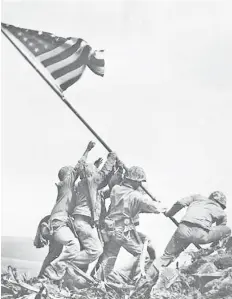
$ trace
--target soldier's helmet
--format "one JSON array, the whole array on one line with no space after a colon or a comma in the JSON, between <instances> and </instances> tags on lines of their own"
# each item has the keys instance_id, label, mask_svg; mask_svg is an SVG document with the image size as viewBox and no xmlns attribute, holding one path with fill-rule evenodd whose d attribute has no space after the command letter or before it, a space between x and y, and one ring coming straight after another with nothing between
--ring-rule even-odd
<instances>
[{"instance_id":1,"label":"soldier's helmet","mask_svg":"<svg viewBox=\"0 0 232 299\"><path fill-rule=\"evenodd\" d=\"M72 166L65 166L61 168L58 173L58 178L61 180L59 181L63 181L64 180L66 176L70 175L71 173L74 169Z\"/></svg>"},{"instance_id":2,"label":"soldier's helmet","mask_svg":"<svg viewBox=\"0 0 232 299\"><path fill-rule=\"evenodd\" d=\"M135 181L140 182L145 182L146 180L146 175L143 169L143 168L136 166L132 166L132 167L128 169L127 173L125 174L125 178Z\"/></svg>"},{"instance_id":3,"label":"soldier's helmet","mask_svg":"<svg viewBox=\"0 0 232 299\"><path fill-rule=\"evenodd\" d=\"M216 191L212 193L211 193L209 197L209 199L215 200L217 202L224 208L226 208L226 204L227 200L225 195L220 191Z\"/></svg>"},{"instance_id":4,"label":"soldier's helmet","mask_svg":"<svg viewBox=\"0 0 232 299\"><path fill-rule=\"evenodd\" d=\"M85 164L81 167L80 178L83 179L86 175L86 177L90 177L92 176L98 171L96 166L94 164L90 163L83 163Z\"/></svg>"}]
</instances>

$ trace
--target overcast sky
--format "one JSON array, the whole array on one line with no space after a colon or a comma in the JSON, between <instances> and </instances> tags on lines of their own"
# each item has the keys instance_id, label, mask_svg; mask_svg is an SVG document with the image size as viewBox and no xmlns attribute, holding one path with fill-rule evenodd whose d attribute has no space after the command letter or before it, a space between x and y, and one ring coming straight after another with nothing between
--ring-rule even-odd
<instances>
[{"instance_id":1,"label":"overcast sky","mask_svg":"<svg viewBox=\"0 0 232 299\"><path fill-rule=\"evenodd\" d=\"M64 37L81 37L88 41L93 48L106 50L106 70L104 78L98 77L88 70L80 81L71 87L65 94L76 109L129 166L136 165L144 167L148 177L148 187L156 197L168 206L184 196L199 193L208 196L212 191L221 190L228 196L229 222L232 226L232 164L231 160L232 146L231 136L232 120L231 114L232 104L232 34L231 1L85 1L4 1L2 7L2 21L25 28L51 32ZM21 236L34 236L38 222L44 215L49 214L56 199L56 186L58 169L65 165L74 165L82 154L89 140L94 139L91 134L69 110L8 41L2 35L2 218L2 235ZM163 250L175 227L165 216L150 215L141 218L141 229L153 239L159 253ZM90 161L108 154L98 142L90 157Z\"/></svg>"}]
</instances>

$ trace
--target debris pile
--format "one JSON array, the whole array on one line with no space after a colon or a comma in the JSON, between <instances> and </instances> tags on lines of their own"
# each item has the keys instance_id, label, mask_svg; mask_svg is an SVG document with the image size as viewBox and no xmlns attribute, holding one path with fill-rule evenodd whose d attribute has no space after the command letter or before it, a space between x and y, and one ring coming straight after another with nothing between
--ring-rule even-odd
<instances>
[{"instance_id":1,"label":"debris pile","mask_svg":"<svg viewBox=\"0 0 232 299\"><path fill-rule=\"evenodd\" d=\"M178 299L220 299L218 298L228 299L232 299L232 236L221 244L208 249L203 249L197 252L190 252L192 260L191 265L181 267L178 271L178 275L175 280L164 289L160 289L152 288L152 285L145 285L141 290L136 290L136 283L119 275L112 275L112 279L109 282L91 286L87 289L80 289L70 290L64 286L63 282L56 283L46 280L43 281L36 278L31 278L26 275L19 275L16 270L10 266L1 276L1 284L2 298L13 299L13 298L30 299L40 299L44 298L49 299L69 298L80 299L92 299L96 298L103 299L109 299L113 298L120 299Z\"/></svg>"}]
</instances>

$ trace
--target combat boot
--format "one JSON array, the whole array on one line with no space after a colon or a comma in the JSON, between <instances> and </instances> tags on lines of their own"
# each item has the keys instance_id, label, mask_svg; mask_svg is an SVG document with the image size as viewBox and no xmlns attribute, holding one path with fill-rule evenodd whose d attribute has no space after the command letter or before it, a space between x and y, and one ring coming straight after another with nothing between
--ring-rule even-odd
<instances>
[{"instance_id":1,"label":"combat boot","mask_svg":"<svg viewBox=\"0 0 232 299\"><path fill-rule=\"evenodd\" d=\"M140 290L142 288L147 286L148 287L152 287L154 285L158 278L159 274L159 272L156 267L152 264L151 264L146 273L146 277L141 277L137 283L136 286L136 291Z\"/></svg>"},{"instance_id":2,"label":"combat boot","mask_svg":"<svg viewBox=\"0 0 232 299\"><path fill-rule=\"evenodd\" d=\"M158 290L166 289L170 288L170 287L177 279L179 275L179 271L177 269L169 268L163 268L160 272L159 278L158 279L155 285L153 286L151 294L155 294Z\"/></svg>"},{"instance_id":3,"label":"combat boot","mask_svg":"<svg viewBox=\"0 0 232 299\"><path fill-rule=\"evenodd\" d=\"M64 262L55 263L51 262L49 266L47 266L44 272L44 276L45 276L52 280L57 281L61 280L64 276L65 275L67 266L66 266Z\"/></svg>"}]
</instances>

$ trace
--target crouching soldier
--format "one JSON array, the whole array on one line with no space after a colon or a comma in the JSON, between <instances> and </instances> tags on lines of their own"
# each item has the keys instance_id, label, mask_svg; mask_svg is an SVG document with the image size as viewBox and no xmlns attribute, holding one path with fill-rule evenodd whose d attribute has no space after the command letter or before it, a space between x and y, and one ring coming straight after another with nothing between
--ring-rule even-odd
<instances>
[{"instance_id":1,"label":"crouching soldier","mask_svg":"<svg viewBox=\"0 0 232 299\"><path fill-rule=\"evenodd\" d=\"M98 225L101 208L101 203L100 199L97 195L99 188L102 188L107 185L108 181L107 178L113 167L115 163L117 158L115 153L111 152L108 156L107 160L103 166L99 171L94 164L86 164L80 174L80 181L76 187L76 201L74 211L72 216L74 217L74 226L76 231L83 250L77 253L75 257L75 261L73 261L77 267L83 267L87 268L89 264L98 259L101 254L103 250L103 246L100 240L97 229Z\"/></svg>"},{"instance_id":2,"label":"crouching soldier","mask_svg":"<svg viewBox=\"0 0 232 299\"><path fill-rule=\"evenodd\" d=\"M34 241L34 246L37 248L43 248L43 247L48 245L49 247L49 251L43 263L40 271L38 276L39 278L43 278L46 267L56 258L61 254L63 247L63 245L55 241L50 234L49 223L50 215L46 215L40 222L38 226L36 235Z\"/></svg>"},{"instance_id":3,"label":"crouching soldier","mask_svg":"<svg viewBox=\"0 0 232 299\"><path fill-rule=\"evenodd\" d=\"M219 240L228 236L231 234L231 229L226 225L227 221L226 215L224 211L226 207L226 197L221 191L217 191L211 194L209 198L199 195L190 196L176 202L169 211L164 214L168 217L173 216L183 208L188 207L186 214L182 219L177 229L166 247L163 255L158 259L154 261L152 266L148 270L148 279L152 279L162 267L166 267L171 263L192 243L196 245L202 244L206 244L219 241ZM156 288L165 287L164 283L165 279L165 275L161 275L155 287ZM212 226L215 222L216 226Z\"/></svg>"},{"instance_id":4,"label":"crouching soldier","mask_svg":"<svg viewBox=\"0 0 232 299\"><path fill-rule=\"evenodd\" d=\"M74 234L71 228L70 216L73 210L75 203L73 199L73 194L74 184L81 171L81 170L89 152L95 145L93 142L90 142L84 154L75 167L69 166L62 167L58 173L59 181L57 185L58 191L57 199L50 216L49 223L50 230L51 234L51 238L53 243L63 246L63 249L60 255L56 258L46 267L44 271L44 275L53 280L59 280L64 277L67 267L66 261L73 261L80 250L80 245L78 240Z\"/></svg>"},{"instance_id":5,"label":"crouching soldier","mask_svg":"<svg viewBox=\"0 0 232 299\"><path fill-rule=\"evenodd\" d=\"M114 186L110 195L111 203L108 215L105 220L105 227L109 237L109 241L106 243L101 261L101 264L95 276L100 279L107 279L108 276L113 269L121 247L125 249L134 256L138 257L142 253L143 245L142 241L136 229L135 223L138 219L138 215L141 211L149 213L160 213L161 211L154 202L143 195L137 190L142 182L146 181L146 176L144 171L141 167L132 166L127 172L121 185Z\"/></svg>"}]
</instances>

